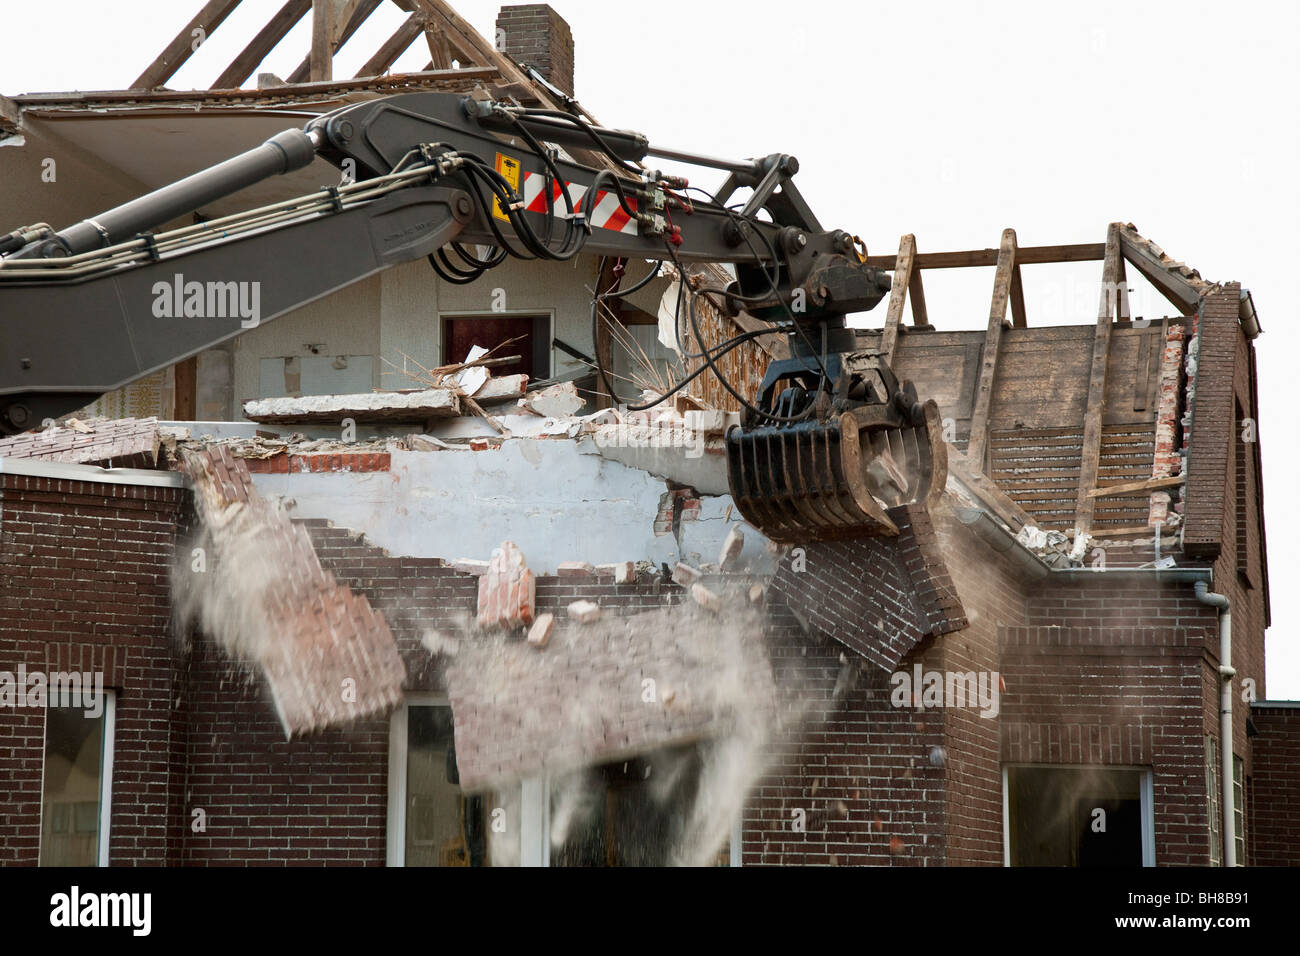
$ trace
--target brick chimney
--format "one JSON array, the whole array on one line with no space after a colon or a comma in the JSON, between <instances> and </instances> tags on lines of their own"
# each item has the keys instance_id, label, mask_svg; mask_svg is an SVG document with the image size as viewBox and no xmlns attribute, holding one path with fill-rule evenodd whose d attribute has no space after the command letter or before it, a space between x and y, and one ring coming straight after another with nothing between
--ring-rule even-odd
<instances>
[{"instance_id":1,"label":"brick chimney","mask_svg":"<svg viewBox=\"0 0 1300 956\"><path fill-rule=\"evenodd\" d=\"M569 24L546 3L503 6L497 16L495 41L497 49L513 59L533 67L553 85L570 96L574 96L574 44Z\"/></svg>"}]
</instances>

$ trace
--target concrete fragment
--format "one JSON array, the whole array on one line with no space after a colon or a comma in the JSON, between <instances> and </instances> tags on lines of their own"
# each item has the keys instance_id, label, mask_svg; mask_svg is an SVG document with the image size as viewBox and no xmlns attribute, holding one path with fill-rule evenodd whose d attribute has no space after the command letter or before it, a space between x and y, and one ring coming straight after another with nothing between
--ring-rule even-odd
<instances>
[{"instance_id":1,"label":"concrete fragment","mask_svg":"<svg viewBox=\"0 0 1300 956\"><path fill-rule=\"evenodd\" d=\"M477 403L484 405L517 400L525 395L529 378L525 373L489 378L477 392L472 396Z\"/></svg>"},{"instance_id":2,"label":"concrete fragment","mask_svg":"<svg viewBox=\"0 0 1300 956\"><path fill-rule=\"evenodd\" d=\"M718 564L723 571L729 570L739 557L744 547L744 534L739 525L734 525L730 530L721 548Z\"/></svg>"},{"instance_id":3,"label":"concrete fragment","mask_svg":"<svg viewBox=\"0 0 1300 956\"><path fill-rule=\"evenodd\" d=\"M673 577L673 581L684 588L692 586L699 581L702 576L701 572L694 568L679 561L674 568Z\"/></svg>"},{"instance_id":4,"label":"concrete fragment","mask_svg":"<svg viewBox=\"0 0 1300 956\"><path fill-rule=\"evenodd\" d=\"M459 398L450 389L437 388L411 392L379 392L343 395L320 395L249 400L243 404L244 417L262 423L299 423L322 422L337 423L348 417L358 423L375 422L416 422L433 418L452 417L460 414Z\"/></svg>"},{"instance_id":5,"label":"concrete fragment","mask_svg":"<svg viewBox=\"0 0 1300 956\"><path fill-rule=\"evenodd\" d=\"M693 410L685 412L684 419L686 428L692 431L699 432L709 435L724 435L731 426L740 424L740 416L738 412L730 412L723 410Z\"/></svg>"},{"instance_id":6,"label":"concrete fragment","mask_svg":"<svg viewBox=\"0 0 1300 956\"><path fill-rule=\"evenodd\" d=\"M465 558L459 558L452 562L452 566L455 570L477 576L485 574L488 570L489 562L485 561Z\"/></svg>"},{"instance_id":7,"label":"concrete fragment","mask_svg":"<svg viewBox=\"0 0 1300 956\"><path fill-rule=\"evenodd\" d=\"M497 628L514 629L531 624L534 618L536 588L534 575L527 567L523 554L513 542L505 541L493 554L486 573L479 579L477 623L481 629Z\"/></svg>"},{"instance_id":8,"label":"concrete fragment","mask_svg":"<svg viewBox=\"0 0 1300 956\"><path fill-rule=\"evenodd\" d=\"M537 617L529 631L527 638L527 643L539 649L544 649L549 642L554 630L555 622L553 613L543 613Z\"/></svg>"},{"instance_id":9,"label":"concrete fragment","mask_svg":"<svg viewBox=\"0 0 1300 956\"><path fill-rule=\"evenodd\" d=\"M556 570L559 577L580 577L594 575L596 568L591 564L586 562L576 561L561 562Z\"/></svg>"},{"instance_id":10,"label":"concrete fragment","mask_svg":"<svg viewBox=\"0 0 1300 956\"><path fill-rule=\"evenodd\" d=\"M574 414L586 403L577 393L576 383L572 382L561 382L526 396L524 402L526 407L538 414L547 417L566 417Z\"/></svg>"},{"instance_id":11,"label":"concrete fragment","mask_svg":"<svg viewBox=\"0 0 1300 956\"><path fill-rule=\"evenodd\" d=\"M704 586L703 584L696 583L691 588L692 597L696 603L707 610L716 613L721 610L721 600L717 594Z\"/></svg>"},{"instance_id":12,"label":"concrete fragment","mask_svg":"<svg viewBox=\"0 0 1300 956\"><path fill-rule=\"evenodd\" d=\"M615 584L626 584L631 583L635 580L636 574L635 564L632 562L621 562L614 565Z\"/></svg>"},{"instance_id":13,"label":"concrete fragment","mask_svg":"<svg viewBox=\"0 0 1300 956\"><path fill-rule=\"evenodd\" d=\"M582 624L589 624L599 620L601 613L601 609L595 602L580 600L570 603L567 609L570 619Z\"/></svg>"}]
</instances>

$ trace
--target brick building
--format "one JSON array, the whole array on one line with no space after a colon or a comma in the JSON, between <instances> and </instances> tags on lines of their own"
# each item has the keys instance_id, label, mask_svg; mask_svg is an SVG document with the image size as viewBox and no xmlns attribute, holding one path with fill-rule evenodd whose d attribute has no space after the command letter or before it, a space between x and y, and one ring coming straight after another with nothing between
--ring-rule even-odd
<instances>
[{"instance_id":1,"label":"brick building","mask_svg":"<svg viewBox=\"0 0 1300 956\"><path fill-rule=\"evenodd\" d=\"M107 693L102 711L31 701L31 683L9 682L15 705L0 708L0 864L341 865L571 865L729 862L736 865L1128 865L1295 864L1296 705L1266 699L1263 638L1269 619L1253 340L1260 330L1249 295L1235 283L1208 283L1123 224L1112 225L1103 244L1019 248L1010 229L997 250L917 255L912 237L874 263L895 273L882 329L859 331L856 356L882 356L942 409L949 460L947 483L928 503L889 509L897 536L773 546L734 512L719 432L675 415L652 422L610 409L584 416L497 406L498 431L472 415L366 425L345 440L339 427L356 412L227 422L77 421L0 440L0 674L98 675ZM1093 260L1103 263L1102 307L1077 326L1030 328L1017 289L1022 265ZM939 331L927 320L920 278L927 268L996 267L987 328ZM507 53L570 72L550 83L572 92L572 42L553 10L528 4L500 22L533 24L549 41ZM1129 265L1166 296L1175 314L1151 323L1129 316L1120 288ZM517 629L477 629L489 594L504 594ZM549 612L554 630L527 643L524 628ZM1225 677L1233 707L1226 746L1220 716ZM579 600L601 608L598 622L579 623ZM769 354L750 346L740 360L761 370ZM528 567L509 564L514 542Z\"/></svg>"}]
</instances>

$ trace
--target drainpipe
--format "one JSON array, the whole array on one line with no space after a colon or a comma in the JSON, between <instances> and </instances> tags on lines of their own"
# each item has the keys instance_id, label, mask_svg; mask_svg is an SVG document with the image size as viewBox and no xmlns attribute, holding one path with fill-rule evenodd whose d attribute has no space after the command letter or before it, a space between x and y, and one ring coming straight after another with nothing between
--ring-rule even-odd
<instances>
[{"instance_id":1,"label":"drainpipe","mask_svg":"<svg viewBox=\"0 0 1300 956\"><path fill-rule=\"evenodd\" d=\"M1231 666L1231 614L1229 597L1222 594L1209 592L1206 582L1198 581L1194 583L1195 595L1201 603L1217 608L1219 612L1220 661L1219 672L1221 680L1220 707L1220 750L1222 762L1221 776L1223 825L1221 829L1223 837L1223 866L1236 866L1235 837L1232 699L1232 681L1235 671Z\"/></svg>"}]
</instances>

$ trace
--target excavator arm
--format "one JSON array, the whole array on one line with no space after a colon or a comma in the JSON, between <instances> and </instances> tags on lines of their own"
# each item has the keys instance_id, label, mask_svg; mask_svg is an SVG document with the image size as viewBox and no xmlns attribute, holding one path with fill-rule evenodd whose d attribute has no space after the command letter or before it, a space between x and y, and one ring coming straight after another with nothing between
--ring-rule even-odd
<instances>
[{"instance_id":1,"label":"excavator arm","mask_svg":"<svg viewBox=\"0 0 1300 956\"><path fill-rule=\"evenodd\" d=\"M777 537L895 532L881 505L926 496L934 485L932 441L914 437L935 431L938 411L895 380L888 366L850 373L840 358L854 347L844 316L874 307L889 289L889 276L865 265L850 233L822 229L792 181L799 164L787 154L737 162L654 146L641 134L597 127L570 113L522 107L474 94L419 93L382 98L340 108L227 161L60 231L40 223L0 237L0 432L23 431L389 267L425 257L446 282L470 282L509 256L563 260L582 254L660 260L734 263L736 280L716 295L723 308L765 318L790 339L793 358L772 365L742 428L727 437L733 490L742 511ZM319 155L343 171L343 183L288 201L160 232L161 227L262 180L306 167ZM716 196L642 165L651 156L726 170L727 180ZM914 436L890 453L889 433ZM730 201L742 187L752 191L743 203ZM886 442L872 453L872 435Z\"/></svg>"}]
</instances>

